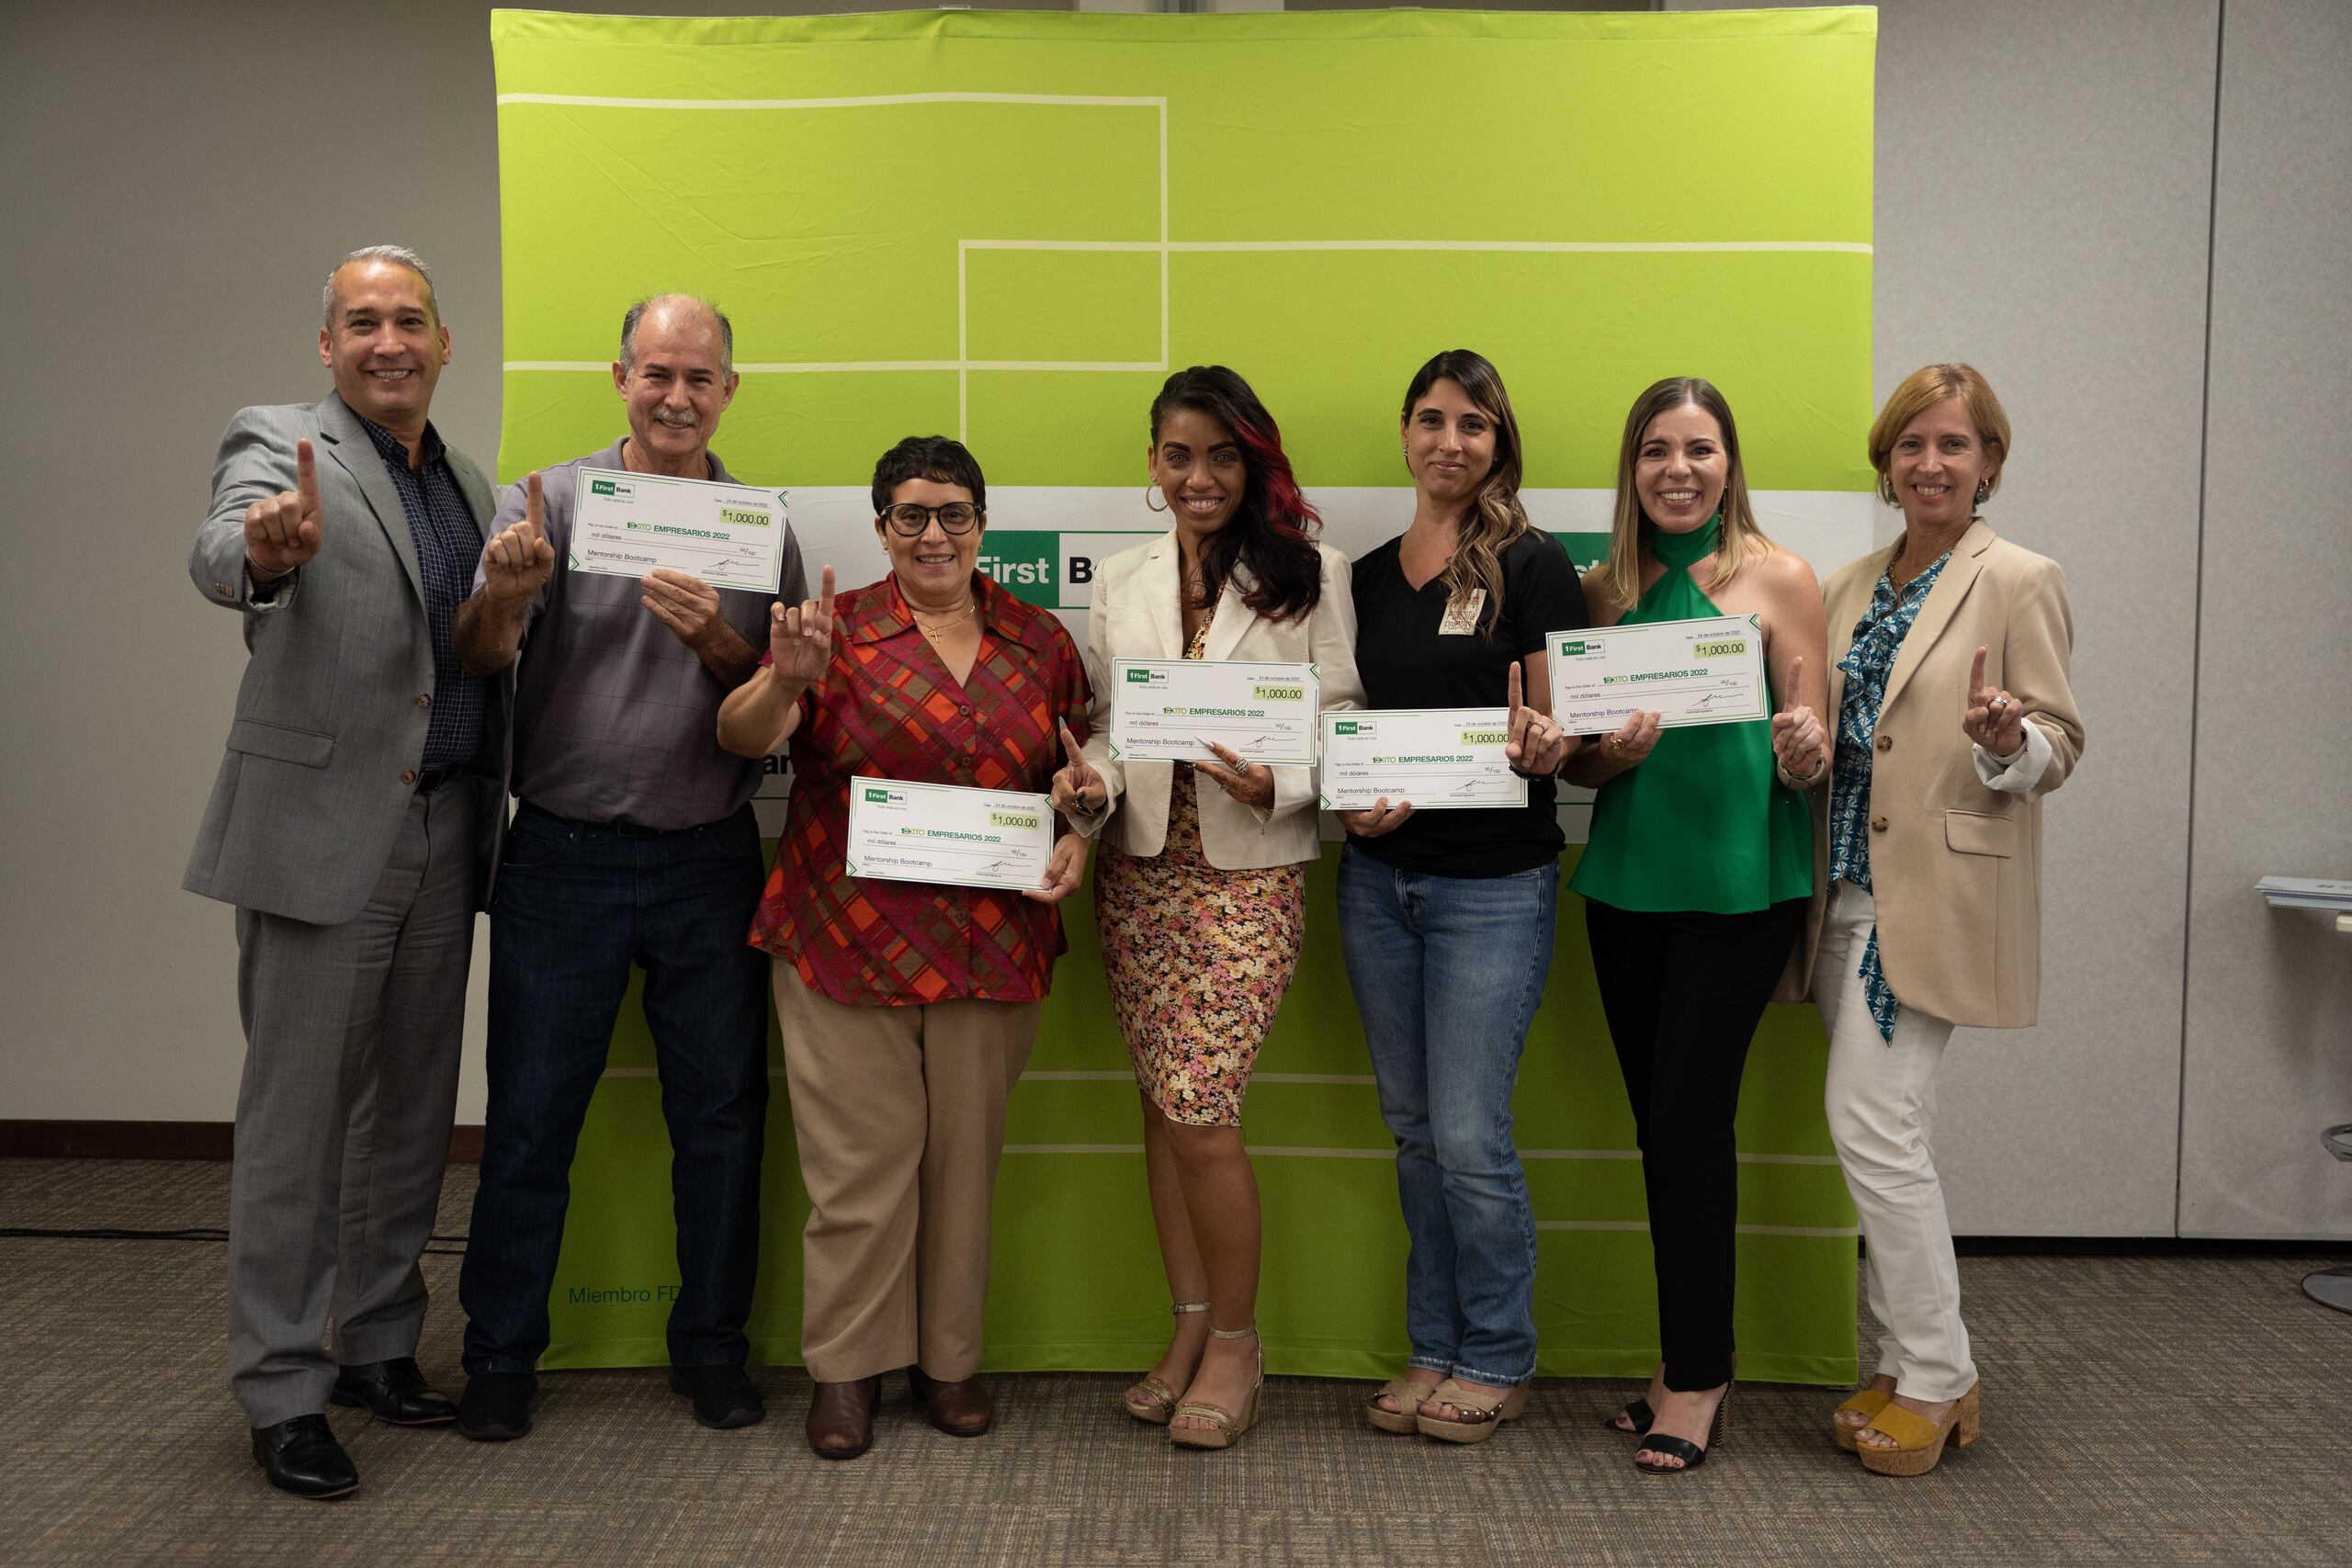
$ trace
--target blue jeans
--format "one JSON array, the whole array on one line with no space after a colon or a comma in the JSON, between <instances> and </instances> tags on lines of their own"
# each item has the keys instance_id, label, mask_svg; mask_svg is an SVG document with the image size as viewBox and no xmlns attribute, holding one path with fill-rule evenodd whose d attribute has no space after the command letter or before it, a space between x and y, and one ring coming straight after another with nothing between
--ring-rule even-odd
<instances>
[{"instance_id":1,"label":"blue jeans","mask_svg":"<svg viewBox=\"0 0 2352 1568\"><path fill-rule=\"evenodd\" d=\"M570 1167L634 964L645 969L642 1006L653 1039L672 1155L671 1174L681 1286L668 1321L668 1350L673 1366L741 1365L757 1263L759 1188L769 1087L766 1061L767 956L745 942L764 878L756 823L749 805L718 823L657 836L633 836L522 808L511 828L491 917L487 1114L480 1182L459 1286L468 1322L462 1362L468 1373L531 1371L549 1341L548 1302L568 1208Z\"/></svg>"},{"instance_id":2,"label":"blue jeans","mask_svg":"<svg viewBox=\"0 0 2352 1568\"><path fill-rule=\"evenodd\" d=\"M1399 871L1351 845L1343 851L1338 889L1342 949L1374 1066L1384 1119L1395 1138L1400 1202L1410 1241L1407 1270L1407 1324L1413 1366L1492 1386L1516 1385L1535 1371L1536 1337L1532 1305L1537 1239L1526 1180L1513 1140L1511 1101L1519 1057L1551 963L1558 887L1556 864L1496 878L1456 878Z\"/></svg>"}]
</instances>

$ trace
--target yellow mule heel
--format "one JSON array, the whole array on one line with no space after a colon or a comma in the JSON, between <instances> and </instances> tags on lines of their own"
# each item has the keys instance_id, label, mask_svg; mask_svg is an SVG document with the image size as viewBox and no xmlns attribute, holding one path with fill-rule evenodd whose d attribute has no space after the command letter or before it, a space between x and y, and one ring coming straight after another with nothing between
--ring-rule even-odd
<instances>
[{"instance_id":1,"label":"yellow mule heel","mask_svg":"<svg viewBox=\"0 0 2352 1568\"><path fill-rule=\"evenodd\" d=\"M1836 1412L1856 1411L1865 1417L1861 1423L1850 1426L1833 1417L1832 1426L1834 1438L1839 1447L1848 1451L1858 1451L1856 1438L1858 1433L1871 1424L1891 1401L1893 1396L1889 1391L1865 1387L1839 1404Z\"/></svg>"},{"instance_id":2,"label":"yellow mule heel","mask_svg":"<svg viewBox=\"0 0 2352 1568\"><path fill-rule=\"evenodd\" d=\"M1939 1463L1948 1441L1954 1448L1970 1447L1981 1435L1980 1385L1973 1385L1955 1402L1940 1422L1930 1420L1892 1402L1872 1420L1872 1427L1894 1440L1894 1448L1879 1448L1857 1443L1856 1450L1864 1466L1875 1473L1898 1476L1917 1476L1931 1471Z\"/></svg>"}]
</instances>

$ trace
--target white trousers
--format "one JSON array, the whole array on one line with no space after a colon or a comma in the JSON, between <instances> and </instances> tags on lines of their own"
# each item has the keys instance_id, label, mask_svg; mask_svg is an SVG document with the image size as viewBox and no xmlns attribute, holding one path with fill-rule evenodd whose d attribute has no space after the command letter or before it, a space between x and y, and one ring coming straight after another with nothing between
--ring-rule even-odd
<instances>
[{"instance_id":1,"label":"white trousers","mask_svg":"<svg viewBox=\"0 0 2352 1568\"><path fill-rule=\"evenodd\" d=\"M1831 891L1812 987L1829 1039L1825 1100L1828 1124L1867 1245L1867 1289L1870 1310L1883 1330L1876 1372L1895 1378L1897 1393L1930 1403L1955 1399L1975 1383L1976 1372L1960 1308L1958 1274L1948 1217L1929 1142L1935 1070L1954 1025L1902 1007L1891 1043L1882 1037L1866 1001L1859 967L1875 921L1872 896L1850 883L1838 881Z\"/></svg>"}]
</instances>

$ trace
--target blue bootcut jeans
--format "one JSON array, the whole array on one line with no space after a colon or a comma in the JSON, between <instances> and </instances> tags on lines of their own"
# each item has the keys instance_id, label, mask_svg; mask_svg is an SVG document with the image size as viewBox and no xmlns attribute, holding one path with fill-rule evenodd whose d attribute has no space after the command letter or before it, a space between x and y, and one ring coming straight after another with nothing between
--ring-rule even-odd
<instances>
[{"instance_id":1,"label":"blue bootcut jeans","mask_svg":"<svg viewBox=\"0 0 2352 1568\"><path fill-rule=\"evenodd\" d=\"M1407 1324L1413 1366L1490 1386L1517 1385L1535 1371L1536 1338L1532 1305L1537 1239L1527 1185L1513 1139L1511 1097L1525 1037L1549 971L1558 895L1557 864L1494 878L1450 877L1396 870L1351 844L1343 851L1338 893L1343 953L1374 1066L1383 1117L1396 1140L1399 1198L1411 1245L1407 1268Z\"/></svg>"},{"instance_id":2,"label":"blue bootcut jeans","mask_svg":"<svg viewBox=\"0 0 2352 1568\"><path fill-rule=\"evenodd\" d=\"M745 942L764 880L756 823L751 807L703 827L650 837L560 818L525 807L511 828L492 909L484 1151L459 1293L468 1319L462 1361L467 1373L532 1371L549 1340L548 1302L570 1198L569 1175L589 1102L605 1068L613 1028L635 965L645 969L641 1005L651 1033L672 1151L671 1178L681 1284L666 1331L673 1366L742 1365L749 1350L743 1330L756 1279L760 1179L769 1089L766 1057L767 956Z\"/></svg>"}]
</instances>

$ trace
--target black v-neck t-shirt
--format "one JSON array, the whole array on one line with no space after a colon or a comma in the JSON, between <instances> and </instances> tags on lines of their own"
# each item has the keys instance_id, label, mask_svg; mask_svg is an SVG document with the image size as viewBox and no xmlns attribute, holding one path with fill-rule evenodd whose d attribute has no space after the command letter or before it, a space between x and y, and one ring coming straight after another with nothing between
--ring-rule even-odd
<instances>
[{"instance_id":1,"label":"black v-neck t-shirt","mask_svg":"<svg viewBox=\"0 0 2352 1568\"><path fill-rule=\"evenodd\" d=\"M1500 552L1504 592L1498 619L1487 605L1481 619L1491 623L1491 636L1441 633L1447 600L1442 574L1415 591L1399 565L1401 537L1389 540L1353 564L1351 578L1357 625L1356 663L1366 692L1367 709L1498 707L1507 702L1510 663L1544 650L1547 633L1585 627L1590 620L1575 567L1551 535L1531 529ZM1402 871L1466 878L1492 877L1531 870L1556 859L1566 843L1555 817L1555 786L1549 778L1529 780L1527 807L1418 811L1395 831L1374 838L1350 838L1354 847Z\"/></svg>"}]
</instances>

